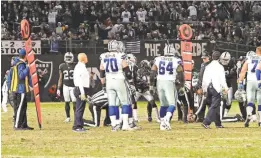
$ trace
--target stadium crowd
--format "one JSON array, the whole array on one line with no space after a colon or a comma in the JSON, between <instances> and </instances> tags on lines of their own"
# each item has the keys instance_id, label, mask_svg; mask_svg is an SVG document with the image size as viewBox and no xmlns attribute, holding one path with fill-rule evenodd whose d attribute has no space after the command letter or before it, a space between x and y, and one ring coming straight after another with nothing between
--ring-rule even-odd
<instances>
[{"instance_id":1,"label":"stadium crowd","mask_svg":"<svg viewBox=\"0 0 261 158\"><path fill-rule=\"evenodd\" d=\"M1 33L1 40L21 40L19 23L24 17L30 21L32 28L32 39L36 40L40 39L45 40L55 39L60 40L70 39L77 40L91 40L108 39L112 38L117 39L178 39L178 33L177 29L180 24L187 23L192 26L194 33L193 39L208 39L218 41L224 41L256 46L261 44L261 2L252 2L248 1L236 2L220 2L216 1L208 2L178 2L161 1L125 2L103 2L99 1L85 2L51 1L22 1L18 2L6 1L2 1L1 10L2 8L1 24L2 28Z\"/></svg>"}]
</instances>

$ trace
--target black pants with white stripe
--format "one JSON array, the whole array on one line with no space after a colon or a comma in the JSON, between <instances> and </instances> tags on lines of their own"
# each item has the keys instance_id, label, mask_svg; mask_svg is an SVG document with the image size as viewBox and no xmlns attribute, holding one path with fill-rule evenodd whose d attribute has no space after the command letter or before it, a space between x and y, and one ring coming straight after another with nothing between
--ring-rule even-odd
<instances>
[{"instance_id":1,"label":"black pants with white stripe","mask_svg":"<svg viewBox=\"0 0 261 158\"><path fill-rule=\"evenodd\" d=\"M14 127L17 128L26 128L28 126L27 123L27 113L26 115L27 109L27 100L26 93L13 93L13 104L14 108L13 106L14 112Z\"/></svg>"}]
</instances>

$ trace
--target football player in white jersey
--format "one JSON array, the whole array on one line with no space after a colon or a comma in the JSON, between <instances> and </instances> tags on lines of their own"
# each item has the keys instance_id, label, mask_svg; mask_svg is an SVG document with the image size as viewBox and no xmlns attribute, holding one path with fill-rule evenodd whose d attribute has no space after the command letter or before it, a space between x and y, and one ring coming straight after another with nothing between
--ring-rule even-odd
<instances>
[{"instance_id":1,"label":"football player in white jersey","mask_svg":"<svg viewBox=\"0 0 261 158\"><path fill-rule=\"evenodd\" d=\"M151 69L150 82L150 90L152 94L153 92L155 80L155 76L157 79L157 87L158 95L160 102L161 106L160 111L161 124L160 122L160 130L170 130L171 128L170 124L170 120L176 108L176 100L175 93L177 90L176 91L175 82L177 76L182 83L182 87L184 87L184 82L184 78L183 69L181 64L181 60L175 57L174 56L176 51L173 45L166 45L164 49L164 56L157 57L155 58L155 62ZM180 79L179 77L183 78L183 79Z\"/></svg>"},{"instance_id":2,"label":"football player in white jersey","mask_svg":"<svg viewBox=\"0 0 261 158\"><path fill-rule=\"evenodd\" d=\"M120 129L120 121L118 120L119 114L119 108L117 105L116 100L119 99L122 106L122 117L123 121L122 130L132 130L129 125L128 117L131 108L128 94L127 89L125 82L125 76L127 79L131 79L132 75L126 60L126 55L123 53L121 53L123 48L122 43L115 40L113 40L108 43L108 52L101 54L100 58L101 62L100 67L100 75L103 86L105 86L105 77L106 79L106 91L108 96L109 108L109 115L111 120L112 130L112 131L116 131Z\"/></svg>"},{"instance_id":3,"label":"football player in white jersey","mask_svg":"<svg viewBox=\"0 0 261 158\"><path fill-rule=\"evenodd\" d=\"M259 92L258 91L257 96L258 100L261 96L260 97L261 93L260 91L261 89L261 60L259 60L259 62L257 66L256 73L256 77L258 82L258 86ZM259 121L258 126L261 127L261 104L259 101L258 105L258 109ZM257 46L256 53L256 54L261 56L261 46L259 46L258 48Z\"/></svg>"},{"instance_id":4,"label":"football player in white jersey","mask_svg":"<svg viewBox=\"0 0 261 158\"><path fill-rule=\"evenodd\" d=\"M252 114L253 108L255 105L255 99L257 96L258 111L260 116L261 108L261 89L258 88L258 81L256 73L256 69L258 65L259 66L258 64L261 60L261 47L257 47L256 51L256 55L248 57L241 70L241 72L239 78L239 82L238 80L239 86L238 84L239 89L243 89L244 88L243 81L245 77L246 72L247 74L247 105L246 109L247 117L244 125L246 126L244 127L249 127L249 122L250 122L252 118ZM259 127L261 121L259 117ZM260 67L257 68L260 69Z\"/></svg>"}]
</instances>

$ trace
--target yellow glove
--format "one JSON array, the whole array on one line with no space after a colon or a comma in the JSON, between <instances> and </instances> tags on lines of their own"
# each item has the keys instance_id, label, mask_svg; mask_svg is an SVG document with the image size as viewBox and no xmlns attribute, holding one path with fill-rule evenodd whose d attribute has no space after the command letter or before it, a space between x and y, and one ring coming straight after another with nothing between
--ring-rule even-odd
<instances>
[{"instance_id":1,"label":"yellow glove","mask_svg":"<svg viewBox=\"0 0 261 158\"><path fill-rule=\"evenodd\" d=\"M80 95L80 99L83 101L86 101L87 100L85 95L83 94L84 95Z\"/></svg>"}]
</instances>

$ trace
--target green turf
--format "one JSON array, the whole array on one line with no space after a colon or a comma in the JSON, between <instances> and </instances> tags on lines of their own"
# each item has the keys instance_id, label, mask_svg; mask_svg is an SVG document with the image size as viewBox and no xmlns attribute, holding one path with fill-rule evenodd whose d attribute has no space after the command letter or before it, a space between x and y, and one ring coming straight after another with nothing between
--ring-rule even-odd
<instances>
[{"instance_id":1,"label":"green turf","mask_svg":"<svg viewBox=\"0 0 261 158\"><path fill-rule=\"evenodd\" d=\"M186 125L176 121L176 116L172 124L172 131L159 131L159 125L155 122L149 124L146 120L146 108L144 102L139 102L139 119L142 121L138 124L143 128L139 131L117 132L111 132L109 127L92 128L86 133L76 133L72 132L72 123L64 123L65 115L63 103L42 103L43 129L39 130L37 125L35 107L31 103L28 108L28 124L36 129L33 131L14 131L12 127L12 108L8 107L8 113L2 113L1 120L2 130L2 157L16 157L29 156L34 157L38 156L47 157L52 157L56 156L63 157L217 157L224 158L222 157L235 158L239 157L246 158L261 158L261 128L257 128L257 123L251 123L249 128L243 128L243 123L224 123L225 129L216 129L212 124L212 129L207 130L202 128L199 123L191 123ZM231 114L238 113L238 106L234 103ZM86 112L85 117L90 118L90 113Z\"/></svg>"}]
</instances>

